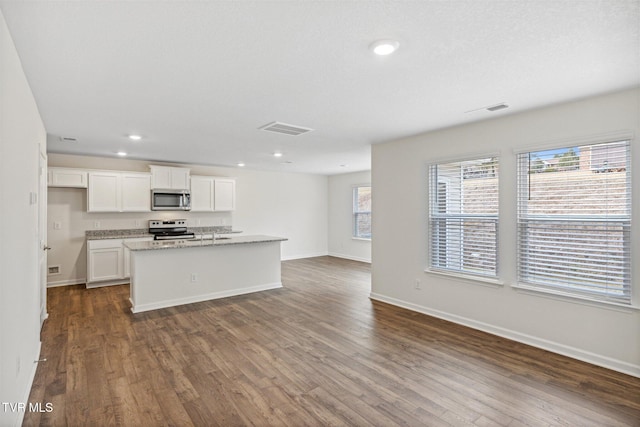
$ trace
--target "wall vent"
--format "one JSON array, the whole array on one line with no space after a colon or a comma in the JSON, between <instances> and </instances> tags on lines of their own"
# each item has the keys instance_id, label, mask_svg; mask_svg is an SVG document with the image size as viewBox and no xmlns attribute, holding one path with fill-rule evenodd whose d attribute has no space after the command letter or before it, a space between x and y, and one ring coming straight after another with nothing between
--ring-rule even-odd
<instances>
[{"instance_id":1,"label":"wall vent","mask_svg":"<svg viewBox=\"0 0 640 427\"><path fill-rule=\"evenodd\" d=\"M76 143L78 142L78 139L74 137L66 137L62 136L58 138L61 142Z\"/></svg>"},{"instance_id":2,"label":"wall vent","mask_svg":"<svg viewBox=\"0 0 640 427\"><path fill-rule=\"evenodd\" d=\"M258 128L261 130L290 135L297 136L308 132L313 131L313 129L284 123L280 122L273 122Z\"/></svg>"},{"instance_id":3,"label":"wall vent","mask_svg":"<svg viewBox=\"0 0 640 427\"><path fill-rule=\"evenodd\" d=\"M56 275L61 274L61 266L59 265L51 265L53 266L48 266L48 275Z\"/></svg>"}]
</instances>

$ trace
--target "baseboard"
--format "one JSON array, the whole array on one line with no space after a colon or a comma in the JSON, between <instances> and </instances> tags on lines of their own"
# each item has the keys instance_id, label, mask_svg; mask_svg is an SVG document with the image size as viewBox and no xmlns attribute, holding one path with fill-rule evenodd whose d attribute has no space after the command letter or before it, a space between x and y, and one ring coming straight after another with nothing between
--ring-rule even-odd
<instances>
[{"instance_id":1,"label":"baseboard","mask_svg":"<svg viewBox=\"0 0 640 427\"><path fill-rule=\"evenodd\" d=\"M86 278L79 278L81 279L65 280L49 282L47 284L47 288L66 286L82 284L86 284Z\"/></svg>"},{"instance_id":2,"label":"baseboard","mask_svg":"<svg viewBox=\"0 0 640 427\"><path fill-rule=\"evenodd\" d=\"M28 387L26 388L24 398L19 402L25 403L26 406L29 407L29 399L30 393L32 389L38 365L38 363L32 363L32 367L28 383ZM21 410L15 412L17 416L13 425L17 426L21 426L23 423L24 417L27 409ZM34 358L35 361L40 360L42 342L38 342L37 352Z\"/></svg>"},{"instance_id":3,"label":"baseboard","mask_svg":"<svg viewBox=\"0 0 640 427\"><path fill-rule=\"evenodd\" d=\"M281 261L286 261L300 259L318 257L323 256L327 256L328 254L327 252L323 252L321 253L303 254L283 256L281 257Z\"/></svg>"},{"instance_id":4,"label":"baseboard","mask_svg":"<svg viewBox=\"0 0 640 427\"><path fill-rule=\"evenodd\" d=\"M131 311L135 313L176 306L205 301L223 298L274 289L282 288L282 282L273 283L226 291L216 292L188 297L145 304L141 304L135 305L131 299L130 300L132 306Z\"/></svg>"},{"instance_id":5,"label":"baseboard","mask_svg":"<svg viewBox=\"0 0 640 427\"><path fill-rule=\"evenodd\" d=\"M580 349L515 331L496 326L471 319L437 310L378 294L373 292L369 295L371 299L383 302L413 311L418 312L495 335L572 358L619 372L640 378L640 365L633 364L586 351Z\"/></svg>"},{"instance_id":6,"label":"baseboard","mask_svg":"<svg viewBox=\"0 0 640 427\"><path fill-rule=\"evenodd\" d=\"M346 259L356 261L367 263L371 264L371 259L369 258L365 258L359 257L343 254L341 254L333 252L329 252L329 256Z\"/></svg>"}]
</instances>

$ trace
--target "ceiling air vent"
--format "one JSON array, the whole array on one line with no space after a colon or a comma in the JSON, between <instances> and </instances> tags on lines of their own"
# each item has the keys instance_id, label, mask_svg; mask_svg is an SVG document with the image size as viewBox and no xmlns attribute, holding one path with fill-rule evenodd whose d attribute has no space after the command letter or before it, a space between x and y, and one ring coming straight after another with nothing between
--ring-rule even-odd
<instances>
[{"instance_id":1,"label":"ceiling air vent","mask_svg":"<svg viewBox=\"0 0 640 427\"><path fill-rule=\"evenodd\" d=\"M492 106L486 108L486 110L491 111L491 112L500 110L508 108L508 105L503 103L501 104L500 104Z\"/></svg>"},{"instance_id":2,"label":"ceiling air vent","mask_svg":"<svg viewBox=\"0 0 640 427\"><path fill-rule=\"evenodd\" d=\"M78 142L77 138L73 137L66 137L62 136L58 138L61 142L76 143Z\"/></svg>"},{"instance_id":3,"label":"ceiling air vent","mask_svg":"<svg viewBox=\"0 0 640 427\"><path fill-rule=\"evenodd\" d=\"M303 134L312 131L313 129L298 126L279 122L273 122L259 128L261 130L279 133L295 136Z\"/></svg>"}]
</instances>

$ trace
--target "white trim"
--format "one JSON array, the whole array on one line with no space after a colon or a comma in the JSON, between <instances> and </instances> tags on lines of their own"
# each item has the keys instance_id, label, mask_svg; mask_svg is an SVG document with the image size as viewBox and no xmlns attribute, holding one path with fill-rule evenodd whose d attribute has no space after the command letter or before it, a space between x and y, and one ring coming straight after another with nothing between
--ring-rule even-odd
<instances>
[{"instance_id":1,"label":"white trim","mask_svg":"<svg viewBox=\"0 0 640 427\"><path fill-rule=\"evenodd\" d=\"M158 309L176 306L217 299L240 295L273 289L282 288L282 283L280 282L254 286L226 291L222 291L188 297L174 299L151 303L148 304L134 305L132 299L128 299L132 305L131 310L134 313L138 313Z\"/></svg>"},{"instance_id":2,"label":"white trim","mask_svg":"<svg viewBox=\"0 0 640 427\"><path fill-rule=\"evenodd\" d=\"M321 253L302 254L290 255L281 257L281 261L286 261L299 259L310 258L325 256L329 255L328 252L319 252Z\"/></svg>"},{"instance_id":3,"label":"white trim","mask_svg":"<svg viewBox=\"0 0 640 427\"><path fill-rule=\"evenodd\" d=\"M365 258L359 257L343 254L341 254L333 252L329 252L328 256L357 261L371 264L371 259L369 258Z\"/></svg>"},{"instance_id":4,"label":"white trim","mask_svg":"<svg viewBox=\"0 0 640 427\"><path fill-rule=\"evenodd\" d=\"M613 301L608 301L581 295L576 293L566 292L519 283L511 286L515 290L529 295L548 298L583 305L614 310L621 312L627 312L640 311L640 307L634 305L620 303Z\"/></svg>"},{"instance_id":5,"label":"white trim","mask_svg":"<svg viewBox=\"0 0 640 427\"><path fill-rule=\"evenodd\" d=\"M536 151L543 151L548 149L561 148L569 148L575 146L601 144L601 143L621 141L632 141L635 137L634 131L628 130L622 130L608 133L592 135L588 135L581 137L568 138L553 140L542 141L513 149L513 154L521 154Z\"/></svg>"},{"instance_id":6,"label":"white trim","mask_svg":"<svg viewBox=\"0 0 640 427\"><path fill-rule=\"evenodd\" d=\"M460 279L477 284L484 285L490 285L493 287L500 287L504 285L504 281L503 281L498 278L486 277L478 275L479 276L468 274L460 273L438 270L428 268L424 270L425 273L446 276L451 278Z\"/></svg>"},{"instance_id":7,"label":"white trim","mask_svg":"<svg viewBox=\"0 0 640 427\"><path fill-rule=\"evenodd\" d=\"M565 356L610 369L636 377L640 378L640 364L634 364L600 355L556 342L547 340L526 334L456 315L396 299L372 292L369 298L413 311L421 313L492 334L498 336L559 354Z\"/></svg>"},{"instance_id":8,"label":"white trim","mask_svg":"<svg viewBox=\"0 0 640 427\"><path fill-rule=\"evenodd\" d=\"M34 363L31 363L32 367L30 375L30 378L28 382L28 386L25 391L25 397L20 401L28 405L29 399L30 394L33 386L38 365L38 361L40 358L41 352L42 342L39 342L36 354L34 358ZM16 411L17 418L14 426L21 426L23 423L24 417L27 411Z\"/></svg>"},{"instance_id":9,"label":"white trim","mask_svg":"<svg viewBox=\"0 0 640 427\"><path fill-rule=\"evenodd\" d=\"M59 287L66 286L82 284L86 284L86 278L80 278L78 279L64 280L48 282L47 284L47 288Z\"/></svg>"},{"instance_id":10,"label":"white trim","mask_svg":"<svg viewBox=\"0 0 640 427\"><path fill-rule=\"evenodd\" d=\"M86 283L86 288L88 289L97 288L116 285L129 284L130 282L130 278L125 278L127 279L121 279L110 281L105 281Z\"/></svg>"},{"instance_id":11,"label":"white trim","mask_svg":"<svg viewBox=\"0 0 640 427\"><path fill-rule=\"evenodd\" d=\"M427 170L429 166L444 163L450 163L471 161L494 157L499 158L501 157L501 153L498 151L492 151L490 152L480 152L472 153L468 155L463 155L439 157L430 159L429 161L425 163ZM429 176L427 176L427 180L429 180ZM427 172L428 175L430 174Z\"/></svg>"},{"instance_id":12,"label":"white trim","mask_svg":"<svg viewBox=\"0 0 640 427\"><path fill-rule=\"evenodd\" d=\"M352 237L352 240L363 241L371 242L372 239L370 238L354 237Z\"/></svg>"}]
</instances>

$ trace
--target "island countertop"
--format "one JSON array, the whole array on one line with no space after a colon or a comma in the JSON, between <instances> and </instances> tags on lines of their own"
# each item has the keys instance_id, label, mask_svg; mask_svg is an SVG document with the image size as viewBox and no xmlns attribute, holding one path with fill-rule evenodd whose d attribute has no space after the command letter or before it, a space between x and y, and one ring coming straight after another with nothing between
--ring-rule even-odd
<instances>
[{"instance_id":1,"label":"island countertop","mask_svg":"<svg viewBox=\"0 0 640 427\"><path fill-rule=\"evenodd\" d=\"M215 240L211 239L199 239L159 240L154 241L132 242L124 242L125 246L132 251L158 250L165 249L172 249L187 248L207 246L220 246L257 243L285 241L289 239L280 237L261 235L246 235L248 236L224 237L217 237Z\"/></svg>"}]
</instances>

